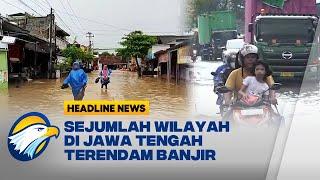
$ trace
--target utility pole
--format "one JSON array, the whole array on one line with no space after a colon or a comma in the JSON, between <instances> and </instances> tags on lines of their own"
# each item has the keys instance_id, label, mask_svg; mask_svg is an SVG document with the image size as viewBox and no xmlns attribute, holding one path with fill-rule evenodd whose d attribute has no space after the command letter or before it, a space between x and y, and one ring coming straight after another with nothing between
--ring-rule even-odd
<instances>
[{"instance_id":1,"label":"utility pole","mask_svg":"<svg viewBox=\"0 0 320 180\"><path fill-rule=\"evenodd\" d=\"M57 62L57 50L56 52L57 48L56 49L57 46L57 40L56 36L57 38L56 34L57 30L57 27L54 21L54 55L55 59L54 63L56 66Z\"/></svg>"},{"instance_id":2,"label":"utility pole","mask_svg":"<svg viewBox=\"0 0 320 180\"><path fill-rule=\"evenodd\" d=\"M2 37L3 33L3 20L1 16L1 13L0 16L0 34Z\"/></svg>"},{"instance_id":3,"label":"utility pole","mask_svg":"<svg viewBox=\"0 0 320 180\"><path fill-rule=\"evenodd\" d=\"M92 49L93 42L92 44L92 39L94 36L94 34L90 32L88 32L86 37L90 38L89 39L89 52L92 53L93 53L93 47Z\"/></svg>"},{"instance_id":4,"label":"utility pole","mask_svg":"<svg viewBox=\"0 0 320 180\"><path fill-rule=\"evenodd\" d=\"M37 57L38 59L37 55L38 57L38 52L36 51L38 51L37 47L38 45L38 41L36 41L35 44L35 50L34 57L35 55L34 60L34 65L36 68L37 64Z\"/></svg>"},{"instance_id":5,"label":"utility pole","mask_svg":"<svg viewBox=\"0 0 320 180\"><path fill-rule=\"evenodd\" d=\"M53 8L51 8L50 13L50 19L49 34L50 55L48 63L48 78L51 79L52 77L52 68L53 52L53 44L52 40L53 36L56 36L53 33L54 19Z\"/></svg>"}]
</instances>

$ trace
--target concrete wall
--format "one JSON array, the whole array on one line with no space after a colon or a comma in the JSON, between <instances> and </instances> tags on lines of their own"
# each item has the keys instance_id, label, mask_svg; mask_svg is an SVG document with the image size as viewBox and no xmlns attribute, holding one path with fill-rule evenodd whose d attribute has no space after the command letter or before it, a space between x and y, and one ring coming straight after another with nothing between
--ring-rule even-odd
<instances>
[{"instance_id":1,"label":"concrete wall","mask_svg":"<svg viewBox=\"0 0 320 180\"><path fill-rule=\"evenodd\" d=\"M67 48L68 42L65 40L58 37L56 37L56 45L57 45L59 49L63 50L63 49Z\"/></svg>"},{"instance_id":2,"label":"concrete wall","mask_svg":"<svg viewBox=\"0 0 320 180\"><path fill-rule=\"evenodd\" d=\"M42 39L45 39L49 41L49 34L50 20L50 16L46 17L36 18L28 18L28 21L26 27L27 30L30 31L30 34L34 35Z\"/></svg>"}]
</instances>

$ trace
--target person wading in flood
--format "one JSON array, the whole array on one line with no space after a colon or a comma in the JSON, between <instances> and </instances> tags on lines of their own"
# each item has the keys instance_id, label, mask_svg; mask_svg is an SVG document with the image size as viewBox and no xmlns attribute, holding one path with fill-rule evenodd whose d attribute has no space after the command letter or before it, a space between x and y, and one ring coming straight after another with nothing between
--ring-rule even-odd
<instances>
[{"instance_id":1,"label":"person wading in flood","mask_svg":"<svg viewBox=\"0 0 320 180\"><path fill-rule=\"evenodd\" d=\"M106 90L107 88L107 84L110 83L110 77L109 77L111 74L111 70L109 70L107 65L105 65L104 64L103 69L100 73L100 74L99 78L100 77L101 87L102 89L105 85Z\"/></svg>"},{"instance_id":2,"label":"person wading in flood","mask_svg":"<svg viewBox=\"0 0 320 180\"><path fill-rule=\"evenodd\" d=\"M70 85L72 89L73 97L74 95L74 100L83 100L86 86L87 84L88 79L86 73L82 70L84 69L80 69L80 65L79 62L74 62L73 65L72 69L68 76L64 81L62 86L61 87L62 89L66 88Z\"/></svg>"}]
</instances>

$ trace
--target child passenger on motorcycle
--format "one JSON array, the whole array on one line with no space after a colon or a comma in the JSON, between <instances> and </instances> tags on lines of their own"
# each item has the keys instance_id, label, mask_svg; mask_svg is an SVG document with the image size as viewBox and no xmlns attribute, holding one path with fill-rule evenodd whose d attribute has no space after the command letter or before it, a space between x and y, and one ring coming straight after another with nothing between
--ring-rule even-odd
<instances>
[{"instance_id":1,"label":"child passenger on motorcycle","mask_svg":"<svg viewBox=\"0 0 320 180\"><path fill-rule=\"evenodd\" d=\"M252 71L253 76L247 76L243 81L242 87L239 91L239 95L241 96L241 100L246 103L251 104L256 101L259 97L262 98L268 99L269 93L269 87L267 83L266 84L267 77L271 76L272 72L267 64L261 61L257 61L254 65Z\"/></svg>"},{"instance_id":2,"label":"child passenger on motorcycle","mask_svg":"<svg viewBox=\"0 0 320 180\"><path fill-rule=\"evenodd\" d=\"M243 80L247 77L250 76L254 76L253 72L254 68L254 64L256 64L259 58L258 55L258 48L255 46L250 44L246 44L239 52L241 67L232 71L227 80L225 86L229 89L235 92L239 92L243 84ZM225 104L230 105L233 94L232 92L224 94ZM274 83L274 81L271 75L266 77L264 81L267 83L268 87L271 87ZM274 95L274 92L271 91L271 99L270 99L273 104L276 104L277 102ZM237 94L235 94L235 99L237 99Z\"/></svg>"}]
</instances>

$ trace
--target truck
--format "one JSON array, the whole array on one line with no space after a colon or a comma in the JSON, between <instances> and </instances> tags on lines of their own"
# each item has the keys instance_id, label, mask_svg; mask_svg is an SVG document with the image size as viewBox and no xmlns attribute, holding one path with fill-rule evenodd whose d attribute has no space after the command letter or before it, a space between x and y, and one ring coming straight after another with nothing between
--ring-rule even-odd
<instances>
[{"instance_id":1,"label":"truck","mask_svg":"<svg viewBox=\"0 0 320 180\"><path fill-rule=\"evenodd\" d=\"M273 77L279 81L294 80L302 80L306 76L307 79L319 79L320 62L318 56L315 56L319 48L314 48L311 56L311 49L313 45L318 45L319 43L314 43L314 39L319 41L319 37L315 39L315 34L318 22L316 0L279 0L275 1L269 0L245 0L245 42L253 44L257 46L259 50L259 58L269 64L273 72ZM308 62L309 56L315 58Z\"/></svg>"},{"instance_id":2,"label":"truck","mask_svg":"<svg viewBox=\"0 0 320 180\"><path fill-rule=\"evenodd\" d=\"M222 57L222 52L226 45L227 40L236 39L238 34L236 29L235 14L231 11L215 11L209 14L203 14L198 16L198 55L201 55L202 60L217 60Z\"/></svg>"}]
</instances>

